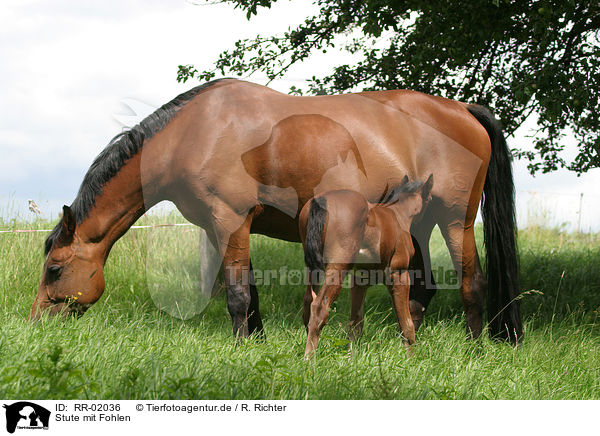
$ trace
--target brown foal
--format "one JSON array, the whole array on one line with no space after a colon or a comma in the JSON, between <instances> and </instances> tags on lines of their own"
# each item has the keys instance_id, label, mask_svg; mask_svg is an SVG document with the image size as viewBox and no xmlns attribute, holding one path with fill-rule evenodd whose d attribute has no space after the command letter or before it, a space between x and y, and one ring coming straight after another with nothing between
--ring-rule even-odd
<instances>
[{"instance_id":1,"label":"brown foal","mask_svg":"<svg viewBox=\"0 0 600 436\"><path fill-rule=\"evenodd\" d=\"M430 175L426 182L409 182L406 176L400 185L391 190L377 203L369 203L360 192L349 190L335 190L316 196L302 208L299 219L299 230L305 253L305 260L309 273L308 284L303 306L303 320L308 332L305 356L310 357L316 349L322 329L327 322L330 308L340 292L346 275L358 268L367 267L371 271L385 271L378 278L384 278L392 299L395 312L408 351L415 340L415 330L409 307L409 292L410 288L409 263L415 251L410 231L413 221L418 220L430 199L434 175ZM351 314L349 333L351 340L362 332L365 294L369 286L377 284L380 280L372 282L370 277L364 281L354 273L351 290ZM322 283L317 295L314 289Z\"/></svg>"}]
</instances>

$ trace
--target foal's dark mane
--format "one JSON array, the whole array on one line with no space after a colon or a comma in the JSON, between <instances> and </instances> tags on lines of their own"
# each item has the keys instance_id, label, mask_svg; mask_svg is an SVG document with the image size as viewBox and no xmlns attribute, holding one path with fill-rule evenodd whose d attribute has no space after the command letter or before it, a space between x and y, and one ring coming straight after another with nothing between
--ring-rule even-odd
<instances>
[{"instance_id":1,"label":"foal's dark mane","mask_svg":"<svg viewBox=\"0 0 600 436\"><path fill-rule=\"evenodd\" d=\"M86 173L77 195L71 206L78 225L86 218L90 211L94 207L96 198L102 193L103 186L119 172L128 160L140 151L145 141L151 138L168 124L182 107L202 91L223 79L217 79L198 86L183 93L159 108L135 126L116 135L96 158ZM49 252L59 235L61 228L60 221L45 240L45 255Z\"/></svg>"},{"instance_id":2,"label":"foal's dark mane","mask_svg":"<svg viewBox=\"0 0 600 436\"><path fill-rule=\"evenodd\" d=\"M408 182L407 182L397 186L388 191L387 185L385 190L377 204L386 205L390 205L398 202L403 194L411 194L417 191L425 182L420 181L416 181Z\"/></svg>"}]
</instances>

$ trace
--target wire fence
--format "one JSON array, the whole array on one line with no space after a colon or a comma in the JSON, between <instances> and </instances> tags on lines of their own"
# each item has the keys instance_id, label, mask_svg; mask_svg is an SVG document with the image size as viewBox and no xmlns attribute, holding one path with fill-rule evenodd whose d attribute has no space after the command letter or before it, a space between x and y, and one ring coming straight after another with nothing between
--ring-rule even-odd
<instances>
[{"instance_id":1,"label":"wire fence","mask_svg":"<svg viewBox=\"0 0 600 436\"><path fill-rule=\"evenodd\" d=\"M517 220L519 229L533 226L555 228L559 228L566 231L581 232L595 232L600 231L600 223L598 219L600 215L600 195L580 192L572 193L545 191L518 191L516 200Z\"/></svg>"},{"instance_id":2,"label":"wire fence","mask_svg":"<svg viewBox=\"0 0 600 436\"><path fill-rule=\"evenodd\" d=\"M547 191L528 191L517 191L516 198L517 224L519 228L536 227L561 228L561 230L575 232L600 232L600 195L585 193L571 193ZM167 227L175 227L194 226L190 223L165 223L149 225L134 225L130 229L143 229ZM52 228L38 229L25 229L14 229L0 230L0 234L43 233L51 232ZM52 214L44 214L36 205L37 211L30 204L29 211L29 218L44 217ZM482 221L479 214L477 221Z\"/></svg>"},{"instance_id":3,"label":"wire fence","mask_svg":"<svg viewBox=\"0 0 600 436\"><path fill-rule=\"evenodd\" d=\"M139 229L156 228L169 227L173 227L194 226L190 223L170 223L168 224L144 225L135 225L129 228L132 229ZM0 233L47 233L52 231L54 229L13 229L9 230L0 230Z\"/></svg>"}]
</instances>

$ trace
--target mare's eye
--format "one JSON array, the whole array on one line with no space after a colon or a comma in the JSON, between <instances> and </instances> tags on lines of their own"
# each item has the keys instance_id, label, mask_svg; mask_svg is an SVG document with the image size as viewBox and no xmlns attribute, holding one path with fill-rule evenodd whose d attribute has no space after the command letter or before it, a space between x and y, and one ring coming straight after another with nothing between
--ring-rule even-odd
<instances>
[{"instance_id":1,"label":"mare's eye","mask_svg":"<svg viewBox=\"0 0 600 436\"><path fill-rule=\"evenodd\" d=\"M59 277L62 270L62 267L58 265L49 265L47 269L49 275L51 279L56 279Z\"/></svg>"}]
</instances>

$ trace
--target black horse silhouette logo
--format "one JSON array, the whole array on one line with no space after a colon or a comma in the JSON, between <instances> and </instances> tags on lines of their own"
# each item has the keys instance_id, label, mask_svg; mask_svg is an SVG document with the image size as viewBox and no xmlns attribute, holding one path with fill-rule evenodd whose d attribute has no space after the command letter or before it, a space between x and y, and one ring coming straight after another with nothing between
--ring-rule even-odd
<instances>
[{"instance_id":1,"label":"black horse silhouette logo","mask_svg":"<svg viewBox=\"0 0 600 436\"><path fill-rule=\"evenodd\" d=\"M14 433L19 423L21 424L21 427L32 428L42 428L47 429L49 425L50 411L34 403L22 401L24 402L18 402L11 405L2 405L6 410L6 426L8 433Z\"/></svg>"}]
</instances>

